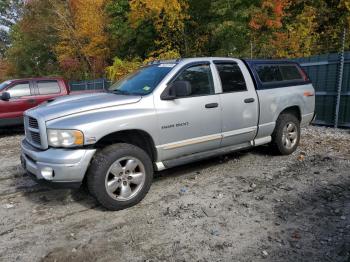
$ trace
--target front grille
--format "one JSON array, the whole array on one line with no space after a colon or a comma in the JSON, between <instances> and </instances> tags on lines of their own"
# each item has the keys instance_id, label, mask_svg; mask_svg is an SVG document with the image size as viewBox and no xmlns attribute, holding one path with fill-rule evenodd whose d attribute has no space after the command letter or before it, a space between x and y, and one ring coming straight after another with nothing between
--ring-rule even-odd
<instances>
[{"instance_id":1,"label":"front grille","mask_svg":"<svg viewBox=\"0 0 350 262\"><path fill-rule=\"evenodd\" d=\"M31 141L36 144L41 146L41 142L40 133L36 132L30 131Z\"/></svg>"},{"instance_id":2,"label":"front grille","mask_svg":"<svg viewBox=\"0 0 350 262\"><path fill-rule=\"evenodd\" d=\"M28 119L28 123L29 127L36 129L39 129L38 121L34 118L30 117Z\"/></svg>"},{"instance_id":3,"label":"front grille","mask_svg":"<svg viewBox=\"0 0 350 262\"><path fill-rule=\"evenodd\" d=\"M37 119L30 116L25 116L24 120L26 139L29 143L38 148L42 148L41 137L40 127L39 122Z\"/></svg>"}]
</instances>

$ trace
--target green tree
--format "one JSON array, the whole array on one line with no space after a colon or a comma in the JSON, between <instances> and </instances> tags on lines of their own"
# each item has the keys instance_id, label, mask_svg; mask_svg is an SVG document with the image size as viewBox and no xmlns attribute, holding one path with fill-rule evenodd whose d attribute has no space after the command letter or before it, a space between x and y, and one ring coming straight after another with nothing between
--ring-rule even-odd
<instances>
[{"instance_id":1,"label":"green tree","mask_svg":"<svg viewBox=\"0 0 350 262\"><path fill-rule=\"evenodd\" d=\"M56 18L51 11L49 3L45 0L32 0L34 1L27 2L23 11L22 17L16 24L11 27L10 32L11 45L10 46L6 53L7 59L14 69L13 73L17 77L35 76L46 75L51 75L59 73L57 65L57 60L52 48L57 41L56 33L55 29L51 26Z\"/></svg>"},{"instance_id":2,"label":"green tree","mask_svg":"<svg viewBox=\"0 0 350 262\"><path fill-rule=\"evenodd\" d=\"M137 57L145 59L150 52L156 48L154 40L157 36L155 29L151 21L145 21L136 28L132 28L129 21L130 5L128 0L111 0L106 7L106 11L109 17L109 23L107 27L110 37L111 58L115 57L119 57L123 59L131 59Z\"/></svg>"},{"instance_id":3,"label":"green tree","mask_svg":"<svg viewBox=\"0 0 350 262\"><path fill-rule=\"evenodd\" d=\"M206 0L200 1L192 0L188 0L188 6L189 18L186 22L185 32L186 36L186 40L181 53L187 56L208 55L234 56L245 57L250 55L250 32L248 24L250 19L251 10L259 4L260 0Z\"/></svg>"},{"instance_id":4,"label":"green tree","mask_svg":"<svg viewBox=\"0 0 350 262\"><path fill-rule=\"evenodd\" d=\"M10 44L10 42L9 29L18 21L22 14L23 6L23 1L21 0L2 0L0 3L0 58L3 58L6 51Z\"/></svg>"}]
</instances>

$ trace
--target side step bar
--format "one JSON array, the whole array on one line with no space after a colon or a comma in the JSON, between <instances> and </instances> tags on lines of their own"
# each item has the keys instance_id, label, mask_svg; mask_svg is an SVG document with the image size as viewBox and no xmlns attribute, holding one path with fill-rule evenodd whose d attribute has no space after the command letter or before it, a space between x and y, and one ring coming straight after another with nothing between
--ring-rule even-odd
<instances>
[{"instance_id":1,"label":"side step bar","mask_svg":"<svg viewBox=\"0 0 350 262\"><path fill-rule=\"evenodd\" d=\"M164 169L178 166L202 160L216 156L223 155L227 154L228 153L252 147L251 143L250 142L232 146L227 147L211 150L212 151L201 152L189 155L175 159L163 161L162 164L163 162ZM157 167L159 166L157 162Z\"/></svg>"},{"instance_id":2,"label":"side step bar","mask_svg":"<svg viewBox=\"0 0 350 262\"><path fill-rule=\"evenodd\" d=\"M206 159L217 156L223 155L244 149L252 148L252 147L268 143L271 141L271 137L269 136L252 141L236 145L220 148L208 151L196 153L178 158L155 163L156 169L158 171L190 163Z\"/></svg>"}]
</instances>

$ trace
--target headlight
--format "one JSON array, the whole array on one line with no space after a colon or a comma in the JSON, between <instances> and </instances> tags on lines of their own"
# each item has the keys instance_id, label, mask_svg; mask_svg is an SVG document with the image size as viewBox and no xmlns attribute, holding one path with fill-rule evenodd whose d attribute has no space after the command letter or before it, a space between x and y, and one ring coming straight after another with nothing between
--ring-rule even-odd
<instances>
[{"instance_id":1,"label":"headlight","mask_svg":"<svg viewBox=\"0 0 350 262\"><path fill-rule=\"evenodd\" d=\"M78 130L59 130L49 129L47 130L48 138L48 143L50 146L57 147L70 147L79 146L84 144L84 136L82 132Z\"/></svg>"}]
</instances>

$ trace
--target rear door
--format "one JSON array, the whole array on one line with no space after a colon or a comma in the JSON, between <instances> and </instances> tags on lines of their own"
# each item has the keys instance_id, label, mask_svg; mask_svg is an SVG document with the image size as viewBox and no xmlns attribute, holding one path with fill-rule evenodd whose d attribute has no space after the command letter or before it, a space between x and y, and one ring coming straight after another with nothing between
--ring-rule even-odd
<instances>
[{"instance_id":1,"label":"rear door","mask_svg":"<svg viewBox=\"0 0 350 262\"><path fill-rule=\"evenodd\" d=\"M53 80L49 79L51 80L36 80L34 84L35 86L36 101L36 105L38 105L48 100L61 95L61 87L58 80Z\"/></svg>"},{"instance_id":2,"label":"rear door","mask_svg":"<svg viewBox=\"0 0 350 262\"><path fill-rule=\"evenodd\" d=\"M249 72L241 60L228 60L214 61L217 73L221 83L221 92L220 96L222 111L222 138L221 146L227 146L240 144L250 142L256 136L257 130L259 111L258 99L252 79Z\"/></svg>"},{"instance_id":3,"label":"rear door","mask_svg":"<svg viewBox=\"0 0 350 262\"><path fill-rule=\"evenodd\" d=\"M0 100L0 118L9 118L13 119L22 117L24 111L31 108L35 106L35 99L33 99L33 90L31 87L32 84L31 81L18 81L20 82L15 82L3 91L9 92L12 98L8 101L4 101Z\"/></svg>"}]
</instances>

